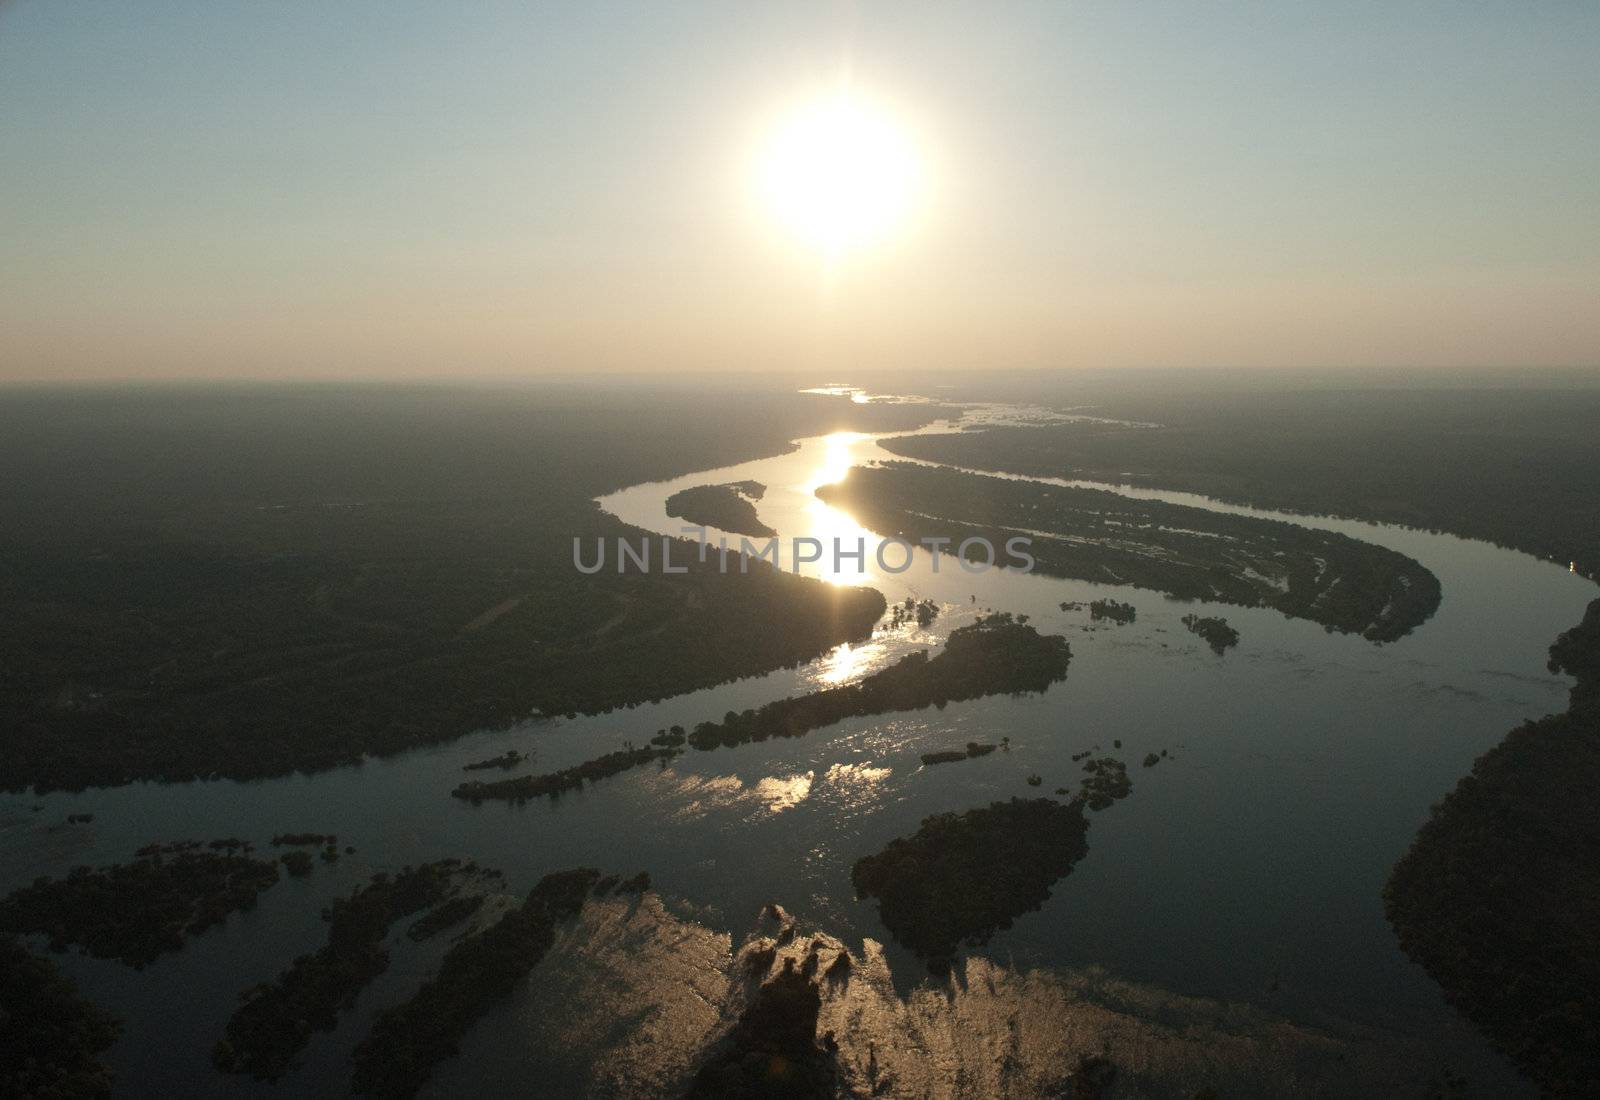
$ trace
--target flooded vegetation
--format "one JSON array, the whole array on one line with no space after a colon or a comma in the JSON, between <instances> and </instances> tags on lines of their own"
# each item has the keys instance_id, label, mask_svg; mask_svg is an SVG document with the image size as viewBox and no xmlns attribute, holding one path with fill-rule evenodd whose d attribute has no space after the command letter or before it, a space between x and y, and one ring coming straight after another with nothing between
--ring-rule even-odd
<instances>
[{"instance_id":1,"label":"flooded vegetation","mask_svg":"<svg viewBox=\"0 0 1600 1100\"><path fill-rule=\"evenodd\" d=\"M1199 637L1219 656L1238 644L1240 637L1239 632L1228 624L1226 619L1218 617L1199 616L1191 613L1184 616L1181 621L1185 628Z\"/></svg>"},{"instance_id":2,"label":"flooded vegetation","mask_svg":"<svg viewBox=\"0 0 1600 1100\"><path fill-rule=\"evenodd\" d=\"M1200 494L1225 502L1315 516L1342 516L1460 535L1518 549L1545 560L1596 562L1595 532L1600 530L1600 446L1592 427L1600 418L1600 395L1592 386L1382 386L1323 389L1280 385L1218 393L1212 380L1159 387L1102 382L1087 394L1105 419L1025 427L1003 426L895 437L883 443L891 453L962 467L1046 478L1075 478Z\"/></svg>"},{"instance_id":3,"label":"flooded vegetation","mask_svg":"<svg viewBox=\"0 0 1600 1100\"><path fill-rule=\"evenodd\" d=\"M878 899L880 919L899 943L916 953L937 973L949 969L959 946L979 946L1021 914L1037 908L1049 897L1050 887L1087 854L1087 825L1080 806L1043 799L1002 801L960 814L948 813L927 817L914 835L892 841L880 852L857 860L850 875L859 896Z\"/></svg>"},{"instance_id":4,"label":"flooded vegetation","mask_svg":"<svg viewBox=\"0 0 1600 1100\"><path fill-rule=\"evenodd\" d=\"M1044 635L1007 613L995 613L951 632L942 650L930 658L926 650L914 652L888 668L867 676L857 683L778 701L740 713L728 713L721 722L705 721L685 733L680 727L658 733L647 747L627 748L554 773L494 781L468 781L457 786L451 794L475 804L491 799L519 801L552 796L651 762L672 759L684 742L701 751L777 737L798 737L848 718L913 710L988 695L1043 691L1066 675L1071 648L1060 636ZM975 756L992 750L992 746L963 754Z\"/></svg>"},{"instance_id":5,"label":"flooded vegetation","mask_svg":"<svg viewBox=\"0 0 1600 1100\"><path fill-rule=\"evenodd\" d=\"M491 781L471 781L460 784L451 792L453 796L477 804L487 800L502 800L522 802L539 797L556 797L566 791L579 789L583 786L650 762L670 759L682 750L671 748L639 747L619 750L584 763L552 773Z\"/></svg>"},{"instance_id":6,"label":"flooded vegetation","mask_svg":"<svg viewBox=\"0 0 1600 1100\"><path fill-rule=\"evenodd\" d=\"M968 742L964 750L953 750L921 754L920 758L923 765L930 766L941 763L953 762L980 757L996 751L998 745L973 742Z\"/></svg>"},{"instance_id":7,"label":"flooded vegetation","mask_svg":"<svg viewBox=\"0 0 1600 1100\"><path fill-rule=\"evenodd\" d=\"M471 935L450 949L435 974L406 1002L377 1016L370 1035L356 1047L353 1093L387 1098L411 1096L427 1081L436 1063L454 1054L457 1042L477 1018L508 994L543 957L554 941L557 925L578 915L600 875L595 870L580 869L546 875L521 904L481 932Z\"/></svg>"},{"instance_id":8,"label":"flooded vegetation","mask_svg":"<svg viewBox=\"0 0 1600 1100\"><path fill-rule=\"evenodd\" d=\"M1089 760L1082 767L1087 776L1080 783L1080 797L1088 809L1095 811L1104 810L1131 794L1132 788L1125 763L1113 757L1108 756Z\"/></svg>"},{"instance_id":9,"label":"flooded vegetation","mask_svg":"<svg viewBox=\"0 0 1600 1100\"><path fill-rule=\"evenodd\" d=\"M1476 707L1531 707L1552 689L1450 619L1402 638L1403 656L1306 615L1284 618L1271 595L1316 549L1258 532L1199 527L1144 500L1116 509L1097 499L1062 511L1103 528L1091 541L1144 557L1155 587L1126 576L972 575L919 551L907 576L869 571L869 592L801 577L800 634L856 638L820 661L676 698L719 637L682 630L720 590L690 575L680 604L652 603L651 580L598 575L582 601L548 600L510 571L511 590L440 617L463 650L500 665L462 690L538 677L542 702L523 692L511 707L532 720L447 747L418 713L403 758L362 748L362 767L268 783L127 787L85 799L40 793L0 808L6 828L45 854L12 861L12 884L115 856L154 820L205 820L213 835L267 836L285 824L319 824L366 838L356 860L333 832L278 833L269 866L297 880L206 939L204 950L265 984L209 998L185 969L198 951L115 985L70 957L62 970L142 1029L99 1057L172 1091L199 1084L245 1096L261 1075L286 1093L315 1090L351 1071L373 1095L507 1093L538 1079L554 1094L662 1095L830 1083L836 1095L1153 1095L1412 1094L1434 1079L1513 1096L1508 1069L1450 1021L1427 981L1384 941L1381 909L1338 894L1342 932L1301 918L1326 856L1296 826L1313 807L1274 778L1301 756L1326 762L1327 815L1361 812L1346 795L1373 774L1394 779L1394 811L1349 851L1344 887L1382 873L1471 737ZM402 868L439 855L415 830L413 795L455 789L426 833L506 867L521 892L549 869L637 848L672 900L652 894L649 875L595 877L581 906L564 908L532 964L510 929L485 941L519 897L472 887L364 918L300 911L313 936L294 934L295 898L363 899L377 867ZM728 468L606 499L627 532L677 528L662 502L685 485L762 483L761 518L784 534L856 530L811 488L874 457L875 442L805 439L792 456ZM1405 944L1473 1018L1542 1054L1517 1056L1543 1081L1570 1088L1584 995L1562 987L1551 1031L1516 1031L1536 1001L1510 961L1476 986L1446 953L1467 941L1424 905ZM1454 564L1455 545L1375 531L1399 558L1441 569L1476 621L1495 621L1518 638L1561 593L1532 583L1515 603L1462 580L1526 577L1501 557ZM1251 897L1224 936L1198 915L1140 907L1150 883L1175 896ZM1252 635L1247 654L1217 662L1183 641L1185 610ZM557 700L588 677L638 708L591 720ZM946 865L918 846L922 828L942 818L973 840ZM773 896L800 899L736 951L727 932ZM1053 506L977 516L1000 533L1057 526ZM1014 794L1047 806L1032 824L969 822ZM1377 767L1399 727L1427 749L1403 776ZM1141 758L1153 793L1096 820L1096 852L1086 856L1088 815L1127 799ZM98 722L97 684L85 681L54 697L53 705ZM139 854L252 857L248 841L235 838ZM1338 544L1328 565L1345 576L1323 599L1331 614L1362 573ZM781 608L764 622L757 668L791 643ZM1355 994L1331 987L1311 962L1335 942ZM1162 766L1171 713L1185 713L1183 764ZM862 834L878 891L850 904ZM1540 880L1582 882L1579 857L1545 868ZM1080 646L1052 636L1058 612L1077 612ZM439 956L473 944L469 955L416 989ZM1212 586L1188 609L1161 598L1192 583ZM486 645L500 631L527 645L525 662ZM1478 849L1448 866L1458 878L1496 858ZM509 816L469 810L490 800L537 803ZM1380 1020L1365 1007L1391 996L1409 1021ZM383 692L386 676L346 665L352 683ZM1116 981L1131 970L1194 997ZM170 1004L180 1019L169 1037L149 1030ZM1517 1011L1496 1007L1494 982L1516 991ZM757 564L745 608L774 580ZM1541 888L1506 871L1525 904ZM1288 867L1281 885L1262 889L1263 869ZM1075 661L1081 686L1050 691ZM1221 598L1236 585L1251 587L1255 604ZM1491 888L1472 895L1483 912L1501 903ZM100 762L130 777L121 749ZM840 938L807 928L824 913ZM1555 738L1508 738L1517 751ZM287 759L284 740L259 750Z\"/></svg>"},{"instance_id":10,"label":"flooded vegetation","mask_svg":"<svg viewBox=\"0 0 1600 1100\"><path fill-rule=\"evenodd\" d=\"M700 750L777 737L796 737L851 717L908 711L991 695L1042 692L1065 677L1071 654L1069 644L1059 635L1045 635L1008 613L994 613L950 632L943 648L931 657L920 650L854 684L779 701L696 726L688 735L689 744Z\"/></svg>"},{"instance_id":11,"label":"flooded vegetation","mask_svg":"<svg viewBox=\"0 0 1600 1100\"><path fill-rule=\"evenodd\" d=\"M187 940L226 920L230 914L255 907L257 895L280 879L276 864L242 855L203 849L198 841L147 847L133 861L98 868L78 867L63 879L42 878L0 900L0 935L44 934L52 950L61 951L75 945L91 956L116 960L140 969L161 955L180 950Z\"/></svg>"},{"instance_id":12,"label":"flooded vegetation","mask_svg":"<svg viewBox=\"0 0 1600 1100\"><path fill-rule=\"evenodd\" d=\"M1600 1100L1600 3L1004 3L54 3L0 3L0 431L0 1100L672 1100Z\"/></svg>"},{"instance_id":13,"label":"flooded vegetation","mask_svg":"<svg viewBox=\"0 0 1600 1100\"><path fill-rule=\"evenodd\" d=\"M749 480L725 484L697 486L681 490L669 496L664 503L667 517L684 519L691 524L757 538L776 537L776 530L760 522L754 503L763 497L766 487L759 482Z\"/></svg>"},{"instance_id":14,"label":"flooded vegetation","mask_svg":"<svg viewBox=\"0 0 1600 1100\"><path fill-rule=\"evenodd\" d=\"M323 915L328 925L327 943L316 952L296 959L274 982L245 991L212 1055L217 1069L270 1081L280 1078L315 1032L335 1029L340 1012L350 1010L361 991L390 965L383 941L394 922L436 904L460 888L461 879L474 877L478 869L452 859L404 869L392 876L382 872L347 898L336 899Z\"/></svg>"},{"instance_id":15,"label":"flooded vegetation","mask_svg":"<svg viewBox=\"0 0 1600 1100\"><path fill-rule=\"evenodd\" d=\"M497 756L478 761L470 762L462 766L462 771L488 770L492 769L509 770L523 763L528 757L519 751L513 749Z\"/></svg>"},{"instance_id":16,"label":"flooded vegetation","mask_svg":"<svg viewBox=\"0 0 1600 1100\"><path fill-rule=\"evenodd\" d=\"M406 388L333 387L176 390L148 398L118 392L13 394L0 405L0 467L12 473L0 501L6 570L0 580L0 651L7 655L0 701L0 787L73 790L148 780L250 779L346 766L543 715L596 714L791 666L868 635L886 607L878 592L824 584L755 562L745 575L699 561L693 542L674 548L687 575L599 573L574 585L573 546L645 534L595 509L593 499L620 486L789 450L789 439L838 427L926 423L934 410L862 405L840 398L755 394L710 432L703 400L679 394L451 390L430 395ZM227 456L201 469L190 454Z\"/></svg>"},{"instance_id":17,"label":"flooded vegetation","mask_svg":"<svg viewBox=\"0 0 1600 1100\"><path fill-rule=\"evenodd\" d=\"M939 612L939 605L930 599L917 600L914 596L907 596L905 600L892 606L891 610L890 629L896 629L913 621L919 628L925 629L935 621Z\"/></svg>"},{"instance_id":18,"label":"flooded vegetation","mask_svg":"<svg viewBox=\"0 0 1600 1100\"><path fill-rule=\"evenodd\" d=\"M1415 560L1379 545L1289 523L1129 497L1099 489L1047 484L903 463L854 468L843 481L817 489L818 495L880 535L908 539L945 538L956 550L970 538L998 548L1026 534L1035 571L1051 576L1119 584L1161 592L1173 598L1267 607L1380 643L1403 637L1429 618L1440 604L1439 580ZM980 562L981 544L971 543L968 552ZM991 565L1019 564L998 559Z\"/></svg>"},{"instance_id":19,"label":"flooded vegetation","mask_svg":"<svg viewBox=\"0 0 1600 1100\"><path fill-rule=\"evenodd\" d=\"M1110 599L1092 600L1089 605L1090 617L1092 621L1108 620L1119 625L1127 625L1137 620L1137 609L1131 604Z\"/></svg>"}]
</instances>

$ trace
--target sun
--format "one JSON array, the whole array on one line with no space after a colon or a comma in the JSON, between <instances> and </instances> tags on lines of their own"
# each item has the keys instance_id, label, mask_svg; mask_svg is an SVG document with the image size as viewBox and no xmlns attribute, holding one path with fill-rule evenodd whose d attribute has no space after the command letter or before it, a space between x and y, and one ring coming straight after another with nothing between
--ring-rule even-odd
<instances>
[{"instance_id":1,"label":"sun","mask_svg":"<svg viewBox=\"0 0 1600 1100\"><path fill-rule=\"evenodd\" d=\"M889 112L849 92L843 90L803 105L783 117L770 133L758 160L758 186L769 210L786 229L825 255L836 257L887 237L907 220L922 188L922 163L908 132Z\"/></svg>"}]
</instances>

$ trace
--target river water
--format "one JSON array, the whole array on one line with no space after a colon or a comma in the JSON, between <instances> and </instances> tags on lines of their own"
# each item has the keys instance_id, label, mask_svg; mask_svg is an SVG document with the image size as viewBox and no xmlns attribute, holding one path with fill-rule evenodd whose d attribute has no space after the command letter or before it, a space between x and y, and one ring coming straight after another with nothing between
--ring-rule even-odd
<instances>
[{"instance_id":1,"label":"river water","mask_svg":"<svg viewBox=\"0 0 1600 1100\"><path fill-rule=\"evenodd\" d=\"M1103 974L1136 989L1405 1045L1500 1096L1527 1091L1399 951L1382 914L1380 888L1432 805L1515 723L1564 708L1568 681L1545 670L1548 643L1579 619L1593 588L1557 565L1474 541L1365 523L1254 513L1341 532L1412 555L1441 579L1444 601L1434 617L1403 640L1380 646L1268 610L1169 601L1157 593L994 570L975 575L919 549L908 571L884 574L871 559L875 538L813 495L854 465L893 458L865 434L806 438L789 454L617 491L600 505L638 528L679 535L662 502L684 486L755 479L767 487L758 513L782 538L867 539L866 572L824 561L804 568L827 579L938 602L942 613L930 627L889 630L803 666L596 718L535 721L353 768L274 780L197 782L0 799L0 889L78 865L117 862L148 841L238 836L262 842L278 831L335 832L358 853L263 893L260 905L137 974L115 963L68 956L61 963L91 997L130 1021L110 1060L129 1092L266 1092L210 1071L208 1054L240 992L323 942L318 907L379 869L461 854L502 869L519 892L550 871L583 864L626 874L643 867L698 949L727 954L769 900L852 947L881 942L883 966L902 998L924 997L926 976L850 890L850 864L937 813L1075 787L1083 774L1070 755L1094 748L1129 762L1133 795L1091 818L1089 852L1046 902L975 954L1004 973ZM983 699L910 714L851 720L804 737L682 755L666 767L637 769L556 801L474 806L449 797L465 762L520 748L541 772L584 761L677 722L686 725L799 692L850 681L941 638L986 609L1026 613L1042 631L1065 633L1074 651L1068 678L1041 696ZM569 1032L551 1029L538 983L482 1023L437 1081L440 1095L582 1059ZM336 1033L316 1037L286 1091L341 1096L348 1088L347 1056L373 1011L404 998L444 946L402 952ZM1220 658L1178 623L1188 611L1225 616L1243 639ZM1137 623L1101 626L1059 604L1106 597L1133 603ZM928 769L919 754L1004 737L1009 751ZM1131 496L1244 512L1185 494L1123 489ZM78 811L96 814L91 826L61 824ZM1137 762L1165 749L1169 757L1148 770Z\"/></svg>"}]
</instances>

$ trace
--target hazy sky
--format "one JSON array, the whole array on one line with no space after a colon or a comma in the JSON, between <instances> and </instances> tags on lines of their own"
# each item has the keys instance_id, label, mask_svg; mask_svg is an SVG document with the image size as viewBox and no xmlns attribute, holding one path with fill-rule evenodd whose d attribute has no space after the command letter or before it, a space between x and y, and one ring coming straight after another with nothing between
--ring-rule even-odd
<instances>
[{"instance_id":1,"label":"hazy sky","mask_svg":"<svg viewBox=\"0 0 1600 1100\"><path fill-rule=\"evenodd\" d=\"M812 369L847 376L852 367L1600 365L1600 3L789 5L195 2L0 2L0 378L500 375L592 369ZM853 87L903 121L928 183L909 225L833 268L775 225L753 194L750 161L786 108L833 88L847 71Z\"/></svg>"}]
</instances>

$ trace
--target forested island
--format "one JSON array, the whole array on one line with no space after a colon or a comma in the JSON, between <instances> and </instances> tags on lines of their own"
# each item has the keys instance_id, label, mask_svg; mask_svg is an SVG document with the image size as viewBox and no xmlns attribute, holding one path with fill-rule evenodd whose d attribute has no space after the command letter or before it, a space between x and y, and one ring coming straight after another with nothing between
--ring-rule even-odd
<instances>
[{"instance_id":1,"label":"forested island","mask_svg":"<svg viewBox=\"0 0 1600 1100\"><path fill-rule=\"evenodd\" d=\"M1137 620L1137 608L1132 604L1109 599L1097 599L1089 603L1090 617L1092 621L1108 620L1119 625L1127 625Z\"/></svg>"},{"instance_id":2,"label":"forested island","mask_svg":"<svg viewBox=\"0 0 1600 1100\"><path fill-rule=\"evenodd\" d=\"M1128 777L1125 763L1113 757L1108 756L1088 760L1083 767L1086 777L1080 783L1080 797L1089 810L1098 811L1108 808L1131 793L1132 785Z\"/></svg>"},{"instance_id":3,"label":"forested island","mask_svg":"<svg viewBox=\"0 0 1600 1100\"><path fill-rule=\"evenodd\" d=\"M886 607L878 593L783 573L757 561L748 574L699 563L691 542L674 551L688 575L575 574L572 541L646 536L596 509L594 498L619 487L790 450L792 439L838 429L924 424L936 410L787 395L756 395L725 412L683 395L548 390L257 386L222 390L11 392L0 405L0 607L0 754L7 762L0 788L45 790L217 777L247 779L341 766L545 714L591 713L662 698L813 659L842 642L866 637Z\"/></svg>"},{"instance_id":4,"label":"forested island","mask_svg":"<svg viewBox=\"0 0 1600 1100\"><path fill-rule=\"evenodd\" d=\"M961 814L947 813L927 817L913 836L892 840L881 852L856 861L851 878L859 896L878 899L880 918L898 942L923 958L936 973L948 969L960 945L979 946L997 931L1008 928L1015 917L1039 907L1049 897L1050 887L1087 854L1087 824L1081 802L1060 803L1048 798L999 802Z\"/></svg>"},{"instance_id":5,"label":"forested island","mask_svg":"<svg viewBox=\"0 0 1600 1100\"><path fill-rule=\"evenodd\" d=\"M652 761L669 759L683 750L643 747L620 750L557 772L492 781L471 781L460 784L452 792L453 796L477 804L489 799L496 799L523 802L531 798L559 796L562 792L581 788L587 782L593 782Z\"/></svg>"},{"instance_id":6,"label":"forested island","mask_svg":"<svg viewBox=\"0 0 1600 1100\"><path fill-rule=\"evenodd\" d=\"M1203 494L1230 503L1315 515L1332 515L1457 533L1565 563L1577 560L1580 572L1593 575L1600 561L1600 432L1600 392L1588 385L1529 385L1508 377L1495 384L1320 386L1302 379L1241 382L1197 375L1193 380L1172 377L1159 387L1123 379L1078 389L1078 400L1093 400L1098 414L1141 422L1076 421L1045 426L993 427L958 433L908 435L885 439L883 448L899 455L974 469L1056 478L1078 478ZM1042 387L1014 393L1020 399L1056 401L1060 393L1041 376Z\"/></svg>"},{"instance_id":7,"label":"forested island","mask_svg":"<svg viewBox=\"0 0 1600 1100\"><path fill-rule=\"evenodd\" d=\"M903 602L893 605L891 609L890 629L898 628L910 622L915 622L918 627L926 628L938 617L939 605L930 599L917 600L914 596L907 596Z\"/></svg>"},{"instance_id":8,"label":"forested island","mask_svg":"<svg viewBox=\"0 0 1600 1100\"><path fill-rule=\"evenodd\" d=\"M0 937L35 933L48 935L52 951L77 946L94 957L116 959L138 969L162 955L181 949L186 939L224 921L231 913L254 908L258 894L279 880L277 864L224 850L203 848L197 841L147 847L131 862L98 868L78 867L63 879L42 878L0 900Z\"/></svg>"},{"instance_id":9,"label":"forested island","mask_svg":"<svg viewBox=\"0 0 1600 1100\"><path fill-rule=\"evenodd\" d=\"M951 632L941 650L931 658L926 650L911 653L894 664L853 684L780 700L741 712L728 712L721 722L703 721L688 732L677 726L652 738L651 746L626 748L557 772L493 781L468 781L454 788L452 795L476 804L492 798L520 802L537 797L550 797L637 766L677 756L685 742L699 751L780 737L797 737L848 718L920 709L987 695L1041 692L1065 677L1071 654L1069 644L1058 635L1045 635L1008 613L994 613ZM980 755L993 747L980 747L970 755Z\"/></svg>"},{"instance_id":10,"label":"forested island","mask_svg":"<svg viewBox=\"0 0 1600 1100\"><path fill-rule=\"evenodd\" d=\"M337 899L323 915L328 924L327 943L314 953L299 957L274 982L245 991L212 1055L218 1070L273 1081L282 1076L316 1031L333 1031L341 1011L349 1011L361 991L389 966L389 955L382 943L395 921L444 902L467 900L456 896L464 883L478 875L479 869L454 858L403 869L393 876L381 871L347 898ZM435 919L441 928L467 915L458 908Z\"/></svg>"},{"instance_id":11,"label":"forested island","mask_svg":"<svg viewBox=\"0 0 1600 1100\"><path fill-rule=\"evenodd\" d=\"M469 771L497 769L502 770L510 770L525 761L527 757L518 750L513 749L494 757L469 763L463 766L462 770Z\"/></svg>"},{"instance_id":12,"label":"forested island","mask_svg":"<svg viewBox=\"0 0 1600 1100\"><path fill-rule=\"evenodd\" d=\"M954 762L981 757L995 751L998 746L988 743L968 742L964 750L950 750L922 754L920 758L923 765L929 766L941 763Z\"/></svg>"},{"instance_id":13,"label":"forested island","mask_svg":"<svg viewBox=\"0 0 1600 1100\"><path fill-rule=\"evenodd\" d=\"M1133 498L1103 490L1051 485L898 462L852 469L845 480L818 488L817 495L880 535L905 539L947 538L953 555L967 539L984 539L998 553L1013 538L1028 536L1035 570L1048 575L1144 588L1179 599L1268 607L1379 643L1402 637L1431 616L1441 600L1438 579L1415 560L1392 550L1343 535L1278 521ZM986 561L981 543L970 543L966 554L974 561Z\"/></svg>"},{"instance_id":14,"label":"forested island","mask_svg":"<svg viewBox=\"0 0 1600 1100\"><path fill-rule=\"evenodd\" d=\"M1229 648L1236 646L1240 638L1239 632L1227 623L1226 619L1218 617L1203 617L1192 614L1183 615L1181 621L1185 628L1205 641L1215 653L1220 656Z\"/></svg>"},{"instance_id":15,"label":"forested island","mask_svg":"<svg viewBox=\"0 0 1600 1100\"><path fill-rule=\"evenodd\" d=\"M779 701L739 713L729 712L721 722L702 722L689 732L688 742L698 750L781 737L795 737L848 718L913 710L989 695L1042 692L1065 677L1071 656L1069 644L1059 635L1045 635L1008 613L995 613L952 631L936 656L920 650L856 683Z\"/></svg>"},{"instance_id":16,"label":"forested island","mask_svg":"<svg viewBox=\"0 0 1600 1100\"><path fill-rule=\"evenodd\" d=\"M1593 578L1600 558L1600 436L1600 392L1588 386L1499 384L1450 388L1255 386L1220 391L1209 381L1203 386L1139 387L1112 385L1097 395L1098 413L1160 423L1160 427L1094 422L893 438L881 446L908 457L1033 476L1082 478L1201 493L1237 504L1392 523L1475 538L1547 558ZM1552 646L1552 664L1577 678L1568 712L1522 725L1482 757L1431 814L1385 887L1386 910L1407 953L1426 968L1456 1006L1552 1096L1588 1096L1600 1091L1600 979L1594 929L1600 928L1600 842L1592 792L1600 786L1600 723L1594 701L1600 689L1600 604L1592 604L1582 622Z\"/></svg>"},{"instance_id":17,"label":"forested island","mask_svg":"<svg viewBox=\"0 0 1600 1100\"><path fill-rule=\"evenodd\" d=\"M765 485L752 480L731 483L690 487L672 494L665 501L666 515L671 518L681 518L694 525L719 529L730 533L759 538L774 538L778 531L760 522L754 503L765 495Z\"/></svg>"},{"instance_id":18,"label":"forested island","mask_svg":"<svg viewBox=\"0 0 1600 1100\"><path fill-rule=\"evenodd\" d=\"M1575 676L1568 712L1525 723L1475 762L1471 773L1436 807L1392 873L1385 890L1386 911L1405 951L1439 983L1448 999L1551 1096L1578 1098L1600 1095L1600 802L1594 794L1600 781L1600 599L1590 603L1582 623L1563 634L1551 647L1551 670Z\"/></svg>"},{"instance_id":19,"label":"forested island","mask_svg":"<svg viewBox=\"0 0 1600 1100\"><path fill-rule=\"evenodd\" d=\"M379 1014L370 1033L355 1049L354 1093L385 1098L411 1097L427 1081L436 1063L454 1054L457 1042L480 1016L510 993L554 943L556 925L577 915L600 878L599 871L577 869L545 875L520 905L484 930L459 941L443 958L436 973L406 1002Z\"/></svg>"}]
</instances>

